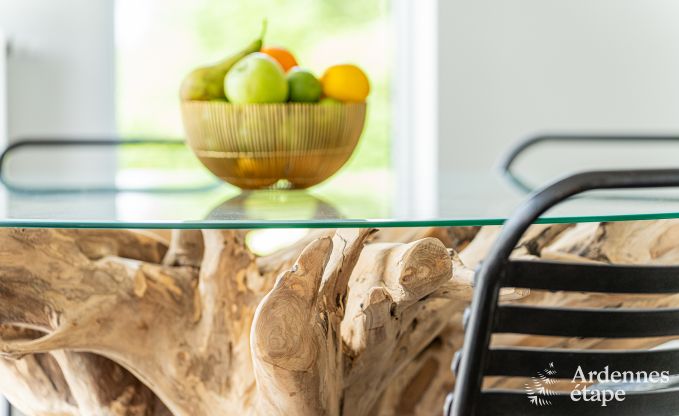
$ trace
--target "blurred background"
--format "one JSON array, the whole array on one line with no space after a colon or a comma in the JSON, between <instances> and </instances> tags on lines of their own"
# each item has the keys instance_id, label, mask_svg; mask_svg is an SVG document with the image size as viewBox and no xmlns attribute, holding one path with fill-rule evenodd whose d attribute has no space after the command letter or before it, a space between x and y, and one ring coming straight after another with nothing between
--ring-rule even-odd
<instances>
[{"instance_id":1,"label":"blurred background","mask_svg":"<svg viewBox=\"0 0 679 416\"><path fill-rule=\"evenodd\" d=\"M429 217L438 213L452 202L439 200L445 188L483 186L474 179L491 171L510 146L521 139L543 133L672 134L679 130L679 2L671 0L474 0L190 0L0 0L0 77L0 148L22 138L142 138L181 139L183 134L177 95L180 81L191 68L223 58L257 36L263 17L269 22L266 44L283 46L295 52L300 63L319 74L328 66L339 62L358 63L368 74L372 83L367 124L357 151L340 173L318 189L328 189L329 203L364 205L377 192L391 195L366 208L366 215ZM186 148L129 148L116 153L37 155L29 163L12 167L17 174L40 173L58 181L72 180L126 184L139 182L148 167L180 179L202 181L207 174ZM534 153L523 173L549 178L572 170L673 164L678 149L647 152L647 144L614 147L593 145L557 146ZM141 200L119 195L102 197L121 218L133 218ZM208 214L224 197L196 196L195 204L204 204ZM0 191L0 211L13 210L13 196ZM171 206L166 209L181 213L183 206ZM227 196L238 195L234 187Z\"/></svg>"},{"instance_id":2,"label":"blurred background","mask_svg":"<svg viewBox=\"0 0 679 416\"><path fill-rule=\"evenodd\" d=\"M373 85L366 128L354 157L333 180L319 187L333 188L331 198L344 204L365 199L376 187L393 196L374 211L388 215L425 217L438 213L445 202L438 200L444 189L493 168L502 154L520 139L542 133L674 133L679 125L679 31L673 19L679 11L679 3L671 0L570 0L449 1L367 0L198 0L189 2L177 0L64 0L56 3L48 0L0 0L0 46L7 51L0 63L0 145L28 137L102 137L182 139L183 135L177 96L178 83L191 68L221 59L257 35L263 18L269 21L266 44L284 46L295 52L301 64L320 74L329 65L339 62L357 63L367 71ZM143 149L135 147L112 154L80 155L74 152L12 167L15 175L34 173L36 164L54 180L107 181L119 184L140 182L142 168L163 169L184 181L205 179L205 172L189 152L177 147ZM644 144L617 149L567 146L535 154L528 165L545 178L580 168L627 166L642 163L638 151ZM674 153L653 152L654 157L673 159ZM353 183L372 184L343 193Z\"/></svg>"},{"instance_id":3,"label":"blurred background","mask_svg":"<svg viewBox=\"0 0 679 416\"><path fill-rule=\"evenodd\" d=\"M369 73L372 84L370 100L370 117L361 146L348 168L353 171L378 170L387 168L390 163L390 153L392 60L391 11L388 0L364 1L359 0L337 1L316 1L312 0L290 1L264 0L245 1L117 0L115 4L116 104L118 130L123 137L183 137L183 129L177 101L178 81L199 63L209 63L220 59L257 37L263 18L269 20L265 43L284 46L294 51L301 64L320 75L328 67L339 62L358 63ZM122 163L136 163L131 156Z\"/></svg>"},{"instance_id":4,"label":"blurred background","mask_svg":"<svg viewBox=\"0 0 679 416\"><path fill-rule=\"evenodd\" d=\"M361 201L372 189L365 189L363 194L352 192L345 185L367 181L387 191L392 187L392 144L394 100L394 49L398 42L395 15L407 2L397 5L387 0L365 1L295 1L261 0L252 1L68 0L58 3L42 0L13 1L0 0L0 46L7 51L0 63L0 83L6 90L0 89L0 145L4 146L24 138L67 138L180 139L184 136L179 107L178 88L183 77L192 69L224 58L259 36L263 19L269 20L265 44L283 46L293 51L302 65L320 75L330 64L357 63L369 74L372 86L367 123L359 147L334 184L322 185L331 188L332 203L343 204ZM191 184L208 182L212 178L193 155L182 146L123 147L119 152L49 148L24 152L9 165L10 177L32 184L51 182L139 187L140 182L152 183L161 173L164 181ZM126 215L128 197L111 195L110 200L121 217L135 216L133 211ZM219 204L223 198L205 194L196 196L197 202L209 208ZM4 195L0 209L13 210L15 197ZM387 205L379 200L370 210L385 210ZM234 187L226 196L234 196L239 193ZM182 207L167 207L181 212Z\"/></svg>"}]
</instances>

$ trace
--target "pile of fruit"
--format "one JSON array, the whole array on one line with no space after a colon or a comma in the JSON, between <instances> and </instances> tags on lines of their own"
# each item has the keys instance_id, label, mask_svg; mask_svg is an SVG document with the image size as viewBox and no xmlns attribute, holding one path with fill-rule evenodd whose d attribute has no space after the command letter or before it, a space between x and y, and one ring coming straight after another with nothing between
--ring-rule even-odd
<instances>
[{"instance_id":1,"label":"pile of fruit","mask_svg":"<svg viewBox=\"0 0 679 416\"><path fill-rule=\"evenodd\" d=\"M226 100L235 104L299 102L304 103L328 102L364 102L369 93L370 87L368 79L364 72L355 65L344 64L329 67L319 79L310 71L299 66L293 54L284 48L276 47L261 47L265 27L260 37L242 50L213 65L197 68L187 75L181 85L180 98L185 101L200 100Z\"/></svg>"}]
</instances>

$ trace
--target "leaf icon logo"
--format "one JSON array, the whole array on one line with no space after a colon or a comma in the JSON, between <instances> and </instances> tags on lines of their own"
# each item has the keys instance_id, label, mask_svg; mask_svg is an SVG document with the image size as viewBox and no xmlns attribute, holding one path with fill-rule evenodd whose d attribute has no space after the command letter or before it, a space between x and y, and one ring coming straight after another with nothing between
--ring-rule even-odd
<instances>
[{"instance_id":1,"label":"leaf icon logo","mask_svg":"<svg viewBox=\"0 0 679 416\"><path fill-rule=\"evenodd\" d=\"M554 385L557 381L554 377L557 373L553 362L550 362L547 368L537 372L537 375L531 378L530 382L524 384L524 388L531 404L541 407L551 405L552 403L549 399L550 396L554 396L556 393L547 386Z\"/></svg>"}]
</instances>

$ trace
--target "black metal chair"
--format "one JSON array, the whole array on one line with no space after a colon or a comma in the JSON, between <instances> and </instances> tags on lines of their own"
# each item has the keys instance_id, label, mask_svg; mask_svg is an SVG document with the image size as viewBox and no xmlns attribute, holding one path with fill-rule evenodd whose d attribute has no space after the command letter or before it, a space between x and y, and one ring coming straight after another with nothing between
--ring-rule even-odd
<instances>
[{"instance_id":1,"label":"black metal chair","mask_svg":"<svg viewBox=\"0 0 679 416\"><path fill-rule=\"evenodd\" d=\"M30 138L17 140L5 148L0 154L0 184L11 191L19 193L23 192L34 193L38 192L45 193L114 192L141 192L152 193L201 192L218 187L222 182L216 179L206 184L172 187L166 187L154 186L142 188L127 188L116 185L96 186L84 186L76 184L70 184L60 187L47 187L35 186L29 187L15 183L8 179L7 170L7 161L14 153L22 150L40 148L45 150L66 149L73 151L88 149L103 149L110 152L114 152L125 147L144 146L168 147L173 146L179 149L185 149L186 145L183 140L155 138L139 139L99 138L72 138L47 137L43 138ZM35 170L41 170L42 166L36 166Z\"/></svg>"},{"instance_id":2,"label":"black metal chair","mask_svg":"<svg viewBox=\"0 0 679 416\"><path fill-rule=\"evenodd\" d=\"M598 144L616 146L623 146L631 144L642 144L646 146L653 144L667 147L667 144L679 144L679 135L662 135L652 134L634 135L612 134L547 134L530 137L513 145L502 157L498 165L501 176L517 189L527 193L535 190L535 186L515 172L515 166L522 157L532 149L541 145L556 144L570 144L577 146L584 144ZM612 196L608 195L607 200Z\"/></svg>"},{"instance_id":3,"label":"black metal chair","mask_svg":"<svg viewBox=\"0 0 679 416\"><path fill-rule=\"evenodd\" d=\"M475 277L475 289L470 314L466 314L466 331L463 349L453 364L454 372L459 363L455 392L447 397L444 414L458 416L493 415L679 415L679 389L670 388L652 391L627 392L624 401L611 401L604 407L573 401L568 393L556 393L548 398L550 406L535 406L523 390L484 390L481 385L485 376L507 376L530 377L554 362L559 374L571 378L579 365L585 372L602 370L605 366L622 371L669 371L671 375L679 373L679 349L661 350L578 350L527 348L489 348L492 333L512 333L574 337L616 338L668 336L679 335L679 309L596 309L550 308L535 306L497 305L501 287L515 287L559 291L584 291L614 293L679 293L679 267L582 264L556 262L510 260L509 256L524 232L541 214L565 199L588 190L679 186L679 170L637 170L588 172L567 177L533 194L505 224L499 237Z\"/></svg>"}]
</instances>

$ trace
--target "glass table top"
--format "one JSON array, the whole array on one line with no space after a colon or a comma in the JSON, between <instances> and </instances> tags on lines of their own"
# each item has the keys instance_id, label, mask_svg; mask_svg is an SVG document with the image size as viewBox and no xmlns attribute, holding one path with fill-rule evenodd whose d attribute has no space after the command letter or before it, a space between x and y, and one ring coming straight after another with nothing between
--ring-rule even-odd
<instances>
[{"instance_id":1,"label":"glass table top","mask_svg":"<svg viewBox=\"0 0 679 416\"><path fill-rule=\"evenodd\" d=\"M15 192L4 189L0 198L0 226L10 227L181 228L304 228L483 225L501 224L526 196L501 179L490 174L457 174L442 183L451 183L434 194L436 201L432 206L417 206L413 211L399 207L398 191L385 173L372 173L341 174L327 183L311 190L280 190L241 192L236 188L221 184L190 192L179 191L71 192ZM571 200L546 213L539 221L544 223L669 218L679 217L679 192L645 190L639 191L589 193Z\"/></svg>"},{"instance_id":2,"label":"glass table top","mask_svg":"<svg viewBox=\"0 0 679 416\"><path fill-rule=\"evenodd\" d=\"M492 169L462 172L453 170L438 177L438 184L418 185L417 195L426 194L428 198L415 199L413 191L399 186L394 174L388 170L359 172L345 169L325 183L308 190L272 190L244 192L218 181L189 156L172 158L173 168L143 166L128 154L78 154L72 150L62 155L52 149L48 157L43 153L16 155L7 161L2 177L5 185L0 185L0 227L185 228L304 228L491 225L502 224L528 194ZM544 223L604 221L669 218L679 218L679 189L591 192L572 199L547 212L539 221ZM537 183L548 183L554 176L539 168L544 177L530 173ZM181 146L177 151L186 152Z\"/></svg>"}]
</instances>

